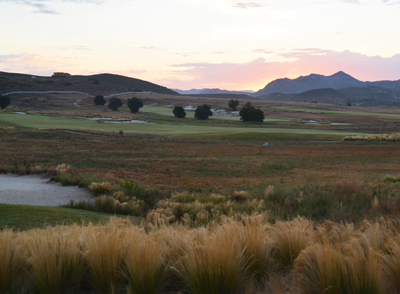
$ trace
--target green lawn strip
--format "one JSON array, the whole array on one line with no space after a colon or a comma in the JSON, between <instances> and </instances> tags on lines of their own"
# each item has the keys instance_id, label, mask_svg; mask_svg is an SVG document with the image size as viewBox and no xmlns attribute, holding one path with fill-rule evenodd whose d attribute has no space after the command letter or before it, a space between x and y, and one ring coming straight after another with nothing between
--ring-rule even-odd
<instances>
[{"instance_id":1,"label":"green lawn strip","mask_svg":"<svg viewBox=\"0 0 400 294\"><path fill-rule=\"evenodd\" d=\"M99 223L107 223L112 215L68 208L54 207L43 207L19 205L0 204L0 229L6 228L13 228L17 230L28 230L34 228L42 228L50 226L88 223L91 222L96 224Z\"/></svg>"},{"instance_id":2,"label":"green lawn strip","mask_svg":"<svg viewBox=\"0 0 400 294\"><path fill-rule=\"evenodd\" d=\"M363 133L347 132L328 130L295 129L273 128L267 128L260 124L244 124L240 128L236 125L231 127L223 126L206 125L207 123L200 125L186 125L164 124L114 124L102 123L85 119L50 116L25 115L13 114L0 114L0 120L6 121L24 128L43 129L63 129L86 130L97 130L111 132L117 132L121 131L129 133L164 135L178 135L201 134L217 133L228 134L253 132L254 133L281 133L310 134L339 135L343 136L350 135L363 135Z\"/></svg>"},{"instance_id":3,"label":"green lawn strip","mask_svg":"<svg viewBox=\"0 0 400 294\"><path fill-rule=\"evenodd\" d=\"M151 113L164 116L173 117L174 117L173 112L172 113L173 108L166 107L160 106L151 106L145 105L144 107L140 109L140 112L147 113ZM237 121L240 121L240 116L222 116L214 115L209 118L215 120ZM290 121L290 120L271 118L267 118L263 121L266 122L283 122ZM194 111L190 111L186 110L187 117L194 118Z\"/></svg>"},{"instance_id":4,"label":"green lawn strip","mask_svg":"<svg viewBox=\"0 0 400 294\"><path fill-rule=\"evenodd\" d=\"M289 106L272 106L271 109L289 110L292 111L300 111L318 113L334 114L341 115L345 115L370 116L374 116L391 118L398 119L400 118L400 114L377 113L369 112L344 111L329 110L323 109L305 107Z\"/></svg>"}]
</instances>

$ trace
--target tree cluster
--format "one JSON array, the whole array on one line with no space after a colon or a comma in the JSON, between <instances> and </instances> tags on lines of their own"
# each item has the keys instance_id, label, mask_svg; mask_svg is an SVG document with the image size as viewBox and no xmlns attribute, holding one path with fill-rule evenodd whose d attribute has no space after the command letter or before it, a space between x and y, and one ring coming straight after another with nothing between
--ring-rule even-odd
<instances>
[{"instance_id":1,"label":"tree cluster","mask_svg":"<svg viewBox=\"0 0 400 294\"><path fill-rule=\"evenodd\" d=\"M258 109L252 106L250 102L248 102L242 109L239 113L243 122L263 122L264 118L265 118L264 113L261 109Z\"/></svg>"},{"instance_id":2,"label":"tree cluster","mask_svg":"<svg viewBox=\"0 0 400 294\"><path fill-rule=\"evenodd\" d=\"M175 117L180 118L185 118L186 114L186 113L183 107L181 106L175 106L173 110L173 113Z\"/></svg>"},{"instance_id":3,"label":"tree cluster","mask_svg":"<svg viewBox=\"0 0 400 294\"><path fill-rule=\"evenodd\" d=\"M129 99L128 100L128 104L127 104L129 109L130 109L132 113L136 113L140 110L139 109L143 107L143 103L141 99L139 98L134 97Z\"/></svg>"},{"instance_id":4,"label":"tree cluster","mask_svg":"<svg viewBox=\"0 0 400 294\"><path fill-rule=\"evenodd\" d=\"M228 102L228 106L234 111L238 110L237 109L238 104L239 106L239 102L238 100L234 100L232 99Z\"/></svg>"},{"instance_id":5,"label":"tree cluster","mask_svg":"<svg viewBox=\"0 0 400 294\"><path fill-rule=\"evenodd\" d=\"M209 105L205 104L201 105L203 106L198 106L195 111L195 118L199 119L200 120L206 120L210 117L208 116L212 116L213 114Z\"/></svg>"},{"instance_id":6,"label":"tree cluster","mask_svg":"<svg viewBox=\"0 0 400 294\"><path fill-rule=\"evenodd\" d=\"M118 98L114 97L110 99L108 106L111 110L115 111L119 109L118 108L122 106L123 104L120 98Z\"/></svg>"},{"instance_id":7,"label":"tree cluster","mask_svg":"<svg viewBox=\"0 0 400 294\"><path fill-rule=\"evenodd\" d=\"M95 105L97 105L101 106L105 105L106 101L104 97L105 96L100 95L96 95L98 96L95 96L94 101Z\"/></svg>"},{"instance_id":8,"label":"tree cluster","mask_svg":"<svg viewBox=\"0 0 400 294\"><path fill-rule=\"evenodd\" d=\"M11 102L11 98L8 96L4 96L0 95L0 108L3 109L9 106Z\"/></svg>"}]
</instances>

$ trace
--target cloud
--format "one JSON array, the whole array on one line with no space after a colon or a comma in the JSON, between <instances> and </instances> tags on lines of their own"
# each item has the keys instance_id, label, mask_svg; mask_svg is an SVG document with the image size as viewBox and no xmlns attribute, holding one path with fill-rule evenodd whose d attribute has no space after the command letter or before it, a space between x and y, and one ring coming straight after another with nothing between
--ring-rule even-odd
<instances>
[{"instance_id":1,"label":"cloud","mask_svg":"<svg viewBox=\"0 0 400 294\"><path fill-rule=\"evenodd\" d=\"M263 7L263 5L259 3L252 2L244 3L239 2L232 5L235 6L233 7L245 9L254 8L258 8Z\"/></svg>"},{"instance_id":2,"label":"cloud","mask_svg":"<svg viewBox=\"0 0 400 294\"><path fill-rule=\"evenodd\" d=\"M72 71L76 66L80 66L85 60L76 58L56 56L44 56L36 54L10 54L8 55L0 55L0 71L10 72L25 73L37 75L43 75L48 76L57 71Z\"/></svg>"},{"instance_id":3,"label":"cloud","mask_svg":"<svg viewBox=\"0 0 400 294\"><path fill-rule=\"evenodd\" d=\"M0 4L2 2L12 2L16 4L21 5L27 6L33 8L32 11L33 13L52 14L60 14L57 12L53 9L49 7L47 3L52 4L56 2L75 3L89 3L98 5L103 3L103 0L0 0Z\"/></svg>"},{"instance_id":4,"label":"cloud","mask_svg":"<svg viewBox=\"0 0 400 294\"><path fill-rule=\"evenodd\" d=\"M252 89L256 90L262 88L272 80L286 77L291 78L295 78L301 75L308 75L312 73L327 75L331 75L339 71L343 71L362 81L391 80L396 80L400 79L400 54L387 58L376 56L368 56L361 54L348 51L340 52L333 51L314 48L307 48L294 50L287 52L277 52L276 55L281 58L281 62L273 61L269 61L264 58L258 58L247 63L186 63L173 65L171 74L174 78L157 81L169 87L184 89L196 88L213 88L217 87L227 89L235 90Z\"/></svg>"}]
</instances>

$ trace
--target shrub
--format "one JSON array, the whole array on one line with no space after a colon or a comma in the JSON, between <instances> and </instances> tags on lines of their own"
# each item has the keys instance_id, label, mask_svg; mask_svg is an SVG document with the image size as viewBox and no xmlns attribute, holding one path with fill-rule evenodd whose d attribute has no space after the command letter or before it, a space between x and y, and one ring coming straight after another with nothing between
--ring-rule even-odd
<instances>
[{"instance_id":1,"label":"shrub","mask_svg":"<svg viewBox=\"0 0 400 294\"><path fill-rule=\"evenodd\" d=\"M347 293L344 288L347 277L348 276L346 264L343 256L339 250L328 245L316 244L303 250L295 262L294 267L298 282L304 293L315 293L338 294Z\"/></svg>"},{"instance_id":2,"label":"shrub","mask_svg":"<svg viewBox=\"0 0 400 294\"><path fill-rule=\"evenodd\" d=\"M203 104L205 105L199 106L197 107L195 111L195 118L199 119L200 120L206 120L213 114L209 105Z\"/></svg>"},{"instance_id":3,"label":"shrub","mask_svg":"<svg viewBox=\"0 0 400 294\"><path fill-rule=\"evenodd\" d=\"M107 194L111 192L112 190L112 186L110 183L106 182L99 183L93 182L88 186L88 187L91 192L95 195Z\"/></svg>"},{"instance_id":4,"label":"shrub","mask_svg":"<svg viewBox=\"0 0 400 294\"><path fill-rule=\"evenodd\" d=\"M390 182L395 183L400 181L400 176L395 177L395 176L386 175L383 180L385 182Z\"/></svg>"},{"instance_id":5,"label":"shrub","mask_svg":"<svg viewBox=\"0 0 400 294\"><path fill-rule=\"evenodd\" d=\"M185 118L186 114L186 113L183 107L179 106L175 106L174 110L173 108L173 113L175 117L180 118Z\"/></svg>"},{"instance_id":6,"label":"shrub","mask_svg":"<svg viewBox=\"0 0 400 294\"><path fill-rule=\"evenodd\" d=\"M286 271L292 267L294 261L305 248L310 244L310 236L312 233L313 227L313 223L304 219L298 218L293 221L289 222L277 222L275 226L273 231L272 236L274 243L274 250L275 256L281 268Z\"/></svg>"},{"instance_id":7,"label":"shrub","mask_svg":"<svg viewBox=\"0 0 400 294\"><path fill-rule=\"evenodd\" d=\"M132 113L136 113L140 110L139 109L143 107L143 103L141 99L139 98L134 97L129 99L128 100L128 107L131 111Z\"/></svg>"},{"instance_id":8,"label":"shrub","mask_svg":"<svg viewBox=\"0 0 400 294\"><path fill-rule=\"evenodd\" d=\"M389 254L384 256L384 268L390 287L394 292L392 293L400 293L400 278L399 280L400 274L400 245L398 237L397 240L394 240L391 245L389 251L390 249Z\"/></svg>"},{"instance_id":9,"label":"shrub","mask_svg":"<svg viewBox=\"0 0 400 294\"><path fill-rule=\"evenodd\" d=\"M122 265L123 257L123 244L120 239L121 230L117 229L116 224L110 224L107 230L100 232L91 226L87 227L86 232L86 241L87 253L86 257L88 264L89 272L89 276L93 287L101 292L114 293L117 286L121 279L119 271Z\"/></svg>"},{"instance_id":10,"label":"shrub","mask_svg":"<svg viewBox=\"0 0 400 294\"><path fill-rule=\"evenodd\" d=\"M18 274L21 268L22 262L21 255L17 251L17 247L14 240L15 234L12 230L5 230L0 233L0 293L7 293L11 292L12 285L13 285L18 277Z\"/></svg>"},{"instance_id":11,"label":"shrub","mask_svg":"<svg viewBox=\"0 0 400 294\"><path fill-rule=\"evenodd\" d=\"M157 294L163 288L166 276L166 268L164 260L162 256L161 245L160 241L154 240L146 240L149 238L143 238L139 239L131 234L128 240L128 244L124 260L123 272L125 277L128 282L127 291L128 294Z\"/></svg>"},{"instance_id":12,"label":"shrub","mask_svg":"<svg viewBox=\"0 0 400 294\"><path fill-rule=\"evenodd\" d=\"M257 109L252 106L244 106L240 112L239 113L243 122L247 122L251 121L256 122L263 122L264 118L265 118L264 113L261 109Z\"/></svg>"},{"instance_id":13,"label":"shrub","mask_svg":"<svg viewBox=\"0 0 400 294\"><path fill-rule=\"evenodd\" d=\"M64 292L66 288L71 289L76 288L79 284L80 277L83 273L81 263L82 261L79 247L72 236L62 236L58 234L54 235L50 229L35 235L30 241L29 239L27 243L29 250L30 256L31 278L37 290L44 294L52 294Z\"/></svg>"},{"instance_id":14,"label":"shrub","mask_svg":"<svg viewBox=\"0 0 400 294\"><path fill-rule=\"evenodd\" d=\"M60 164L62 165L58 165L56 168L56 171L57 175L63 175L67 173L70 169L70 166L65 164Z\"/></svg>"},{"instance_id":15,"label":"shrub","mask_svg":"<svg viewBox=\"0 0 400 294\"><path fill-rule=\"evenodd\" d=\"M119 109L118 108L122 106L123 104L120 98L118 98L114 97L110 99L108 106L111 110L115 111Z\"/></svg>"},{"instance_id":16,"label":"shrub","mask_svg":"<svg viewBox=\"0 0 400 294\"><path fill-rule=\"evenodd\" d=\"M11 98L8 96L6 96L0 95L0 108L3 109L9 106L11 102Z\"/></svg>"},{"instance_id":17,"label":"shrub","mask_svg":"<svg viewBox=\"0 0 400 294\"><path fill-rule=\"evenodd\" d=\"M375 252L369 245L367 240L364 235L361 239L353 239L350 244L346 244L343 249L344 253L347 257L348 278L345 282L346 293L359 294L384 294L384 285L382 277L382 268L380 262L379 253Z\"/></svg>"},{"instance_id":18,"label":"shrub","mask_svg":"<svg viewBox=\"0 0 400 294\"><path fill-rule=\"evenodd\" d=\"M105 96L100 95L96 95L98 96L95 96L94 101L95 105L105 105L106 101L104 97Z\"/></svg>"},{"instance_id":19,"label":"shrub","mask_svg":"<svg viewBox=\"0 0 400 294\"><path fill-rule=\"evenodd\" d=\"M235 111L236 109L237 111L237 107L239 104L239 102L240 101L231 99L228 103L228 105L231 109Z\"/></svg>"},{"instance_id":20,"label":"shrub","mask_svg":"<svg viewBox=\"0 0 400 294\"><path fill-rule=\"evenodd\" d=\"M243 285L246 273L246 261L243 255L243 252L237 242L237 230L235 228L230 230L220 230L209 236L201 244L194 242L185 248L185 253L176 269L181 278L192 293L206 293L210 294L231 293L236 293Z\"/></svg>"}]
</instances>

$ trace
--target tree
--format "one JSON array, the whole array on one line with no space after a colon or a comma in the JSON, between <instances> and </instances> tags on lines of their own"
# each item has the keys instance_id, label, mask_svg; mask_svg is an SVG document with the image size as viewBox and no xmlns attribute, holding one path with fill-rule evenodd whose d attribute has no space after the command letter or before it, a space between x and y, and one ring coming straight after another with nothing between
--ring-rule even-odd
<instances>
[{"instance_id":1,"label":"tree","mask_svg":"<svg viewBox=\"0 0 400 294\"><path fill-rule=\"evenodd\" d=\"M139 98L134 97L130 99L128 99L128 107L131 111L133 113L137 113L142 106L143 108L143 103L141 99Z\"/></svg>"},{"instance_id":2,"label":"tree","mask_svg":"<svg viewBox=\"0 0 400 294\"><path fill-rule=\"evenodd\" d=\"M195 118L199 119L200 120L206 120L210 117L208 116L212 116L211 106L205 104L201 106L198 106L195 111Z\"/></svg>"},{"instance_id":3,"label":"tree","mask_svg":"<svg viewBox=\"0 0 400 294\"><path fill-rule=\"evenodd\" d=\"M115 111L120 107L123 105L123 104L120 98L113 97L115 98L111 98L109 102L108 107L114 111Z\"/></svg>"},{"instance_id":4,"label":"tree","mask_svg":"<svg viewBox=\"0 0 400 294\"><path fill-rule=\"evenodd\" d=\"M101 95L97 95L96 97L95 95L94 101L95 105L105 105L106 101L104 97Z\"/></svg>"},{"instance_id":5,"label":"tree","mask_svg":"<svg viewBox=\"0 0 400 294\"><path fill-rule=\"evenodd\" d=\"M234 100L232 99L228 102L228 106L233 110L235 111L238 109L236 108L239 104L239 101L238 100Z\"/></svg>"},{"instance_id":6,"label":"tree","mask_svg":"<svg viewBox=\"0 0 400 294\"><path fill-rule=\"evenodd\" d=\"M9 106L11 102L11 98L8 96L4 96L0 95L0 105L1 109L3 109Z\"/></svg>"},{"instance_id":7,"label":"tree","mask_svg":"<svg viewBox=\"0 0 400 294\"><path fill-rule=\"evenodd\" d=\"M186 114L186 113L183 107L179 106L175 106L174 110L173 108L173 113L175 117L180 118L185 118Z\"/></svg>"},{"instance_id":8,"label":"tree","mask_svg":"<svg viewBox=\"0 0 400 294\"><path fill-rule=\"evenodd\" d=\"M240 112L241 120L244 122L252 121L255 122L263 122L263 121L265 117L263 112L261 109L257 109L252 106L244 106Z\"/></svg>"}]
</instances>

